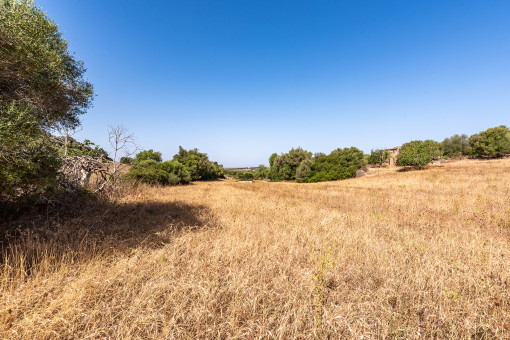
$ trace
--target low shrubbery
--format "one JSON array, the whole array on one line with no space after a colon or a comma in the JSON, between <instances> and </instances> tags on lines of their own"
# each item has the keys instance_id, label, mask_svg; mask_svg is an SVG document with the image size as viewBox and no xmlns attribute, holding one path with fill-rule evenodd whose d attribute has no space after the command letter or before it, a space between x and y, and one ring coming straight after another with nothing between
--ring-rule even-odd
<instances>
[{"instance_id":1,"label":"low shrubbery","mask_svg":"<svg viewBox=\"0 0 510 340\"><path fill-rule=\"evenodd\" d=\"M365 163L365 158L363 152L355 147L339 149L333 151L328 155L318 153L312 156L312 153L301 148L292 149L287 153L279 156L271 155L270 162L269 177L272 181L289 180L295 180L299 182L313 182L337 180L355 177L358 169L362 168Z\"/></svg>"},{"instance_id":2,"label":"low shrubbery","mask_svg":"<svg viewBox=\"0 0 510 340\"><path fill-rule=\"evenodd\" d=\"M207 154L198 152L197 149L187 151L180 147L179 153L175 155L173 160L162 162L161 153L150 150L143 151L137 154L133 161L133 165L125 176L136 181L154 185L168 185L187 184L194 180L209 180L219 178L223 176L223 167L215 162L209 161Z\"/></svg>"}]
</instances>

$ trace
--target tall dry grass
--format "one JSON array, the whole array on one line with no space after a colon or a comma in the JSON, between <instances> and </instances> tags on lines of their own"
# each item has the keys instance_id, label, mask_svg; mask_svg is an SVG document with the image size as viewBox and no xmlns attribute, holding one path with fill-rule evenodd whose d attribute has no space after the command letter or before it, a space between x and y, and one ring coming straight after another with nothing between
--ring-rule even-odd
<instances>
[{"instance_id":1,"label":"tall dry grass","mask_svg":"<svg viewBox=\"0 0 510 340\"><path fill-rule=\"evenodd\" d=\"M257 338L509 338L510 331L510 160L493 161L464 161L433 167L423 171L399 172L392 169L374 169L365 177L345 181L313 184L209 182L171 188L142 188L114 202L84 203L78 216L63 219L41 217L29 230L19 231L6 243L2 255L0 294L0 337L33 339L68 338Z\"/></svg>"}]
</instances>

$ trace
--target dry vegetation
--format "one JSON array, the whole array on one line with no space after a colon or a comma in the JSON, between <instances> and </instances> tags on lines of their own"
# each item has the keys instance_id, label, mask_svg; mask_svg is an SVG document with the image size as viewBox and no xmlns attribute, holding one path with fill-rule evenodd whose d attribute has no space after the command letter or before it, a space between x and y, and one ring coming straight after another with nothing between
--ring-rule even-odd
<instances>
[{"instance_id":1,"label":"dry vegetation","mask_svg":"<svg viewBox=\"0 0 510 340\"><path fill-rule=\"evenodd\" d=\"M19 231L5 243L0 271L0 338L57 338L289 338L509 338L510 331L510 160L455 162L421 171L400 172L390 169L373 170L370 175L357 179L319 184L208 182L176 187L142 188L113 203L89 203L82 207L82 215L60 220L52 210L33 224L31 231Z\"/></svg>"}]
</instances>

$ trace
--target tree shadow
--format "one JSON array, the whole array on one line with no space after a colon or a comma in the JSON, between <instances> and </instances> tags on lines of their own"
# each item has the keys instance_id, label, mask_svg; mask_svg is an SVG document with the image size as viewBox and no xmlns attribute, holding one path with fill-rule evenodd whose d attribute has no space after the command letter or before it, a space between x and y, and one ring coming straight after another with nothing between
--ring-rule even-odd
<instances>
[{"instance_id":1,"label":"tree shadow","mask_svg":"<svg viewBox=\"0 0 510 340\"><path fill-rule=\"evenodd\" d=\"M46 206L8 223L3 225L0 241L0 263L16 262L15 258L8 259L16 254L25 256L25 261L33 266L40 262L43 254L51 254L56 261L70 256L75 257L77 261L88 258L83 254L107 255L129 253L134 249L145 248L153 249L165 246L175 237L184 232L193 232L201 229L218 227L217 220L205 205L191 205L180 201L168 202L148 201L128 203L115 203L87 198L79 200L73 203L67 202L57 207Z\"/></svg>"}]
</instances>

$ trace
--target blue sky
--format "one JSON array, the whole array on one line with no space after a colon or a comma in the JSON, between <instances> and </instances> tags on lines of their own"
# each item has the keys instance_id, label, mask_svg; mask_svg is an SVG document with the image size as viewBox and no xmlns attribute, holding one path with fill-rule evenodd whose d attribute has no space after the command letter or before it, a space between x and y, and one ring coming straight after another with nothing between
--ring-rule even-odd
<instances>
[{"instance_id":1,"label":"blue sky","mask_svg":"<svg viewBox=\"0 0 510 340\"><path fill-rule=\"evenodd\" d=\"M269 154L286 152L292 147L300 146L311 151L328 153L336 148L355 146L367 152L374 148L393 147L414 139L434 139L439 141L456 133L472 134L496 125L510 125L510 1L339 1L219 0L195 1L40 0L36 1L59 26L75 55L86 63L88 80L94 84L96 95L93 107L82 118L83 130L77 134L78 139L88 138L106 148L108 126L121 124L134 134L140 147L162 151L164 159L170 159L181 144L184 148L197 148L227 167L267 165Z\"/></svg>"}]
</instances>

